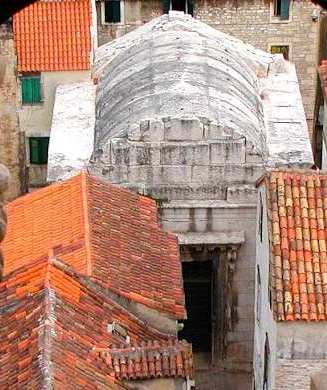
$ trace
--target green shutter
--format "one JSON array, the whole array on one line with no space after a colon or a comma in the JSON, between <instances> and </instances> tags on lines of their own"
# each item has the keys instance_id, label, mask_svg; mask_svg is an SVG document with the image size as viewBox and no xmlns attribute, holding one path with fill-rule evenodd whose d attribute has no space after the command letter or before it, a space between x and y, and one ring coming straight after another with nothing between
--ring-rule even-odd
<instances>
[{"instance_id":1,"label":"green shutter","mask_svg":"<svg viewBox=\"0 0 327 390\"><path fill-rule=\"evenodd\" d=\"M163 13L165 14L169 13L170 7L170 1L172 0L164 0L162 1Z\"/></svg>"},{"instance_id":2,"label":"green shutter","mask_svg":"<svg viewBox=\"0 0 327 390\"><path fill-rule=\"evenodd\" d=\"M189 14L193 16L193 9L194 11L193 1L191 0L187 0L187 8L188 14Z\"/></svg>"},{"instance_id":3,"label":"green shutter","mask_svg":"<svg viewBox=\"0 0 327 390\"><path fill-rule=\"evenodd\" d=\"M110 1L105 1L105 22L110 23L117 23L121 22L120 2L119 0L108 0Z\"/></svg>"},{"instance_id":4,"label":"green shutter","mask_svg":"<svg viewBox=\"0 0 327 390\"><path fill-rule=\"evenodd\" d=\"M48 153L49 137L30 137L29 139L30 155L30 163L33 164L39 164L37 165L47 164L48 160Z\"/></svg>"},{"instance_id":5,"label":"green shutter","mask_svg":"<svg viewBox=\"0 0 327 390\"><path fill-rule=\"evenodd\" d=\"M289 12L290 4L290 0L281 0L280 18L282 20L288 20L289 18Z\"/></svg>"},{"instance_id":6,"label":"green shutter","mask_svg":"<svg viewBox=\"0 0 327 390\"><path fill-rule=\"evenodd\" d=\"M37 103L41 102L41 91L40 80L40 76L33 76L31 77L24 77L21 79L22 99L22 103L25 104Z\"/></svg>"}]
</instances>

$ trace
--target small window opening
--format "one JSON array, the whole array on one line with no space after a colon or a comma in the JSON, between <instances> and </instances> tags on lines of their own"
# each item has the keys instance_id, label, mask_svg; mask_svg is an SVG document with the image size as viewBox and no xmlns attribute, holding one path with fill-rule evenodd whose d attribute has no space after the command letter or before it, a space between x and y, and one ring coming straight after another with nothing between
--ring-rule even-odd
<instances>
[{"instance_id":1,"label":"small window opening","mask_svg":"<svg viewBox=\"0 0 327 390\"><path fill-rule=\"evenodd\" d=\"M105 0L104 3L104 22L107 23L120 23L121 21L121 1L119 0Z\"/></svg>"},{"instance_id":2,"label":"small window opening","mask_svg":"<svg viewBox=\"0 0 327 390\"><path fill-rule=\"evenodd\" d=\"M289 46L287 45L275 45L271 46L271 53L274 54L283 54L283 56L285 60L289 60Z\"/></svg>"},{"instance_id":3,"label":"small window opening","mask_svg":"<svg viewBox=\"0 0 327 390\"><path fill-rule=\"evenodd\" d=\"M290 0L274 0L274 16L279 18L282 20L288 20L289 18Z\"/></svg>"},{"instance_id":4,"label":"small window opening","mask_svg":"<svg viewBox=\"0 0 327 390\"><path fill-rule=\"evenodd\" d=\"M266 333L265 345L264 350L264 365L263 390L268 390L269 369L270 359L270 349L269 342L268 333Z\"/></svg>"},{"instance_id":5,"label":"small window opening","mask_svg":"<svg viewBox=\"0 0 327 390\"><path fill-rule=\"evenodd\" d=\"M29 75L24 75L20 78L21 84L22 104L31 104L40 103L41 101L41 78L40 74L27 74Z\"/></svg>"},{"instance_id":6,"label":"small window opening","mask_svg":"<svg viewBox=\"0 0 327 390\"><path fill-rule=\"evenodd\" d=\"M260 322L260 318L261 302L261 281L260 268L258 264L257 267L257 297L256 304L257 302L256 309L256 313L257 321Z\"/></svg>"},{"instance_id":7,"label":"small window opening","mask_svg":"<svg viewBox=\"0 0 327 390\"><path fill-rule=\"evenodd\" d=\"M259 213L259 225L258 230L260 238L260 242L264 241L263 240L263 205L262 196L260 192L260 203L259 208L260 206Z\"/></svg>"},{"instance_id":8,"label":"small window opening","mask_svg":"<svg viewBox=\"0 0 327 390\"><path fill-rule=\"evenodd\" d=\"M168 14L169 10L181 11L185 13L187 13L193 16L193 1L191 0L163 0L163 12Z\"/></svg>"},{"instance_id":9,"label":"small window opening","mask_svg":"<svg viewBox=\"0 0 327 390\"><path fill-rule=\"evenodd\" d=\"M182 263L184 286L187 314L187 319L184 323L184 328L179 333L179 339L185 339L192 343L194 352L211 352L211 346L212 322L211 314L212 280L212 261L192 261Z\"/></svg>"},{"instance_id":10,"label":"small window opening","mask_svg":"<svg viewBox=\"0 0 327 390\"><path fill-rule=\"evenodd\" d=\"M31 164L43 165L48 163L48 153L49 141L49 137L30 137L29 139L30 161Z\"/></svg>"}]
</instances>

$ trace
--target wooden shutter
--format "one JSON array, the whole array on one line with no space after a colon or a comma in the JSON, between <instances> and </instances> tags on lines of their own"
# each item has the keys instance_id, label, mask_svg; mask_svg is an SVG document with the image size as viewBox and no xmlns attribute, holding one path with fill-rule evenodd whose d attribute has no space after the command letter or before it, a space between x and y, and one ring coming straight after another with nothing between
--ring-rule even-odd
<instances>
[{"instance_id":1,"label":"wooden shutter","mask_svg":"<svg viewBox=\"0 0 327 390\"><path fill-rule=\"evenodd\" d=\"M22 97L22 103L36 103L41 102L41 96L40 77L38 76L32 77L24 77L21 79Z\"/></svg>"},{"instance_id":2,"label":"wooden shutter","mask_svg":"<svg viewBox=\"0 0 327 390\"><path fill-rule=\"evenodd\" d=\"M37 165L47 164L48 160L48 153L49 137L30 137L29 139L30 155L30 163L33 164L39 164Z\"/></svg>"},{"instance_id":3,"label":"wooden shutter","mask_svg":"<svg viewBox=\"0 0 327 390\"><path fill-rule=\"evenodd\" d=\"M105 1L105 22L110 23L117 23L121 22L121 16L120 5L120 1L118 0L112 0L108 1Z\"/></svg>"},{"instance_id":4,"label":"wooden shutter","mask_svg":"<svg viewBox=\"0 0 327 390\"><path fill-rule=\"evenodd\" d=\"M193 1L191 0L187 0L187 8L188 14L189 14L193 16L193 9L194 11Z\"/></svg>"},{"instance_id":5,"label":"wooden shutter","mask_svg":"<svg viewBox=\"0 0 327 390\"><path fill-rule=\"evenodd\" d=\"M280 18L282 20L288 20L289 18L289 12L290 4L290 0L281 0Z\"/></svg>"},{"instance_id":6,"label":"wooden shutter","mask_svg":"<svg viewBox=\"0 0 327 390\"><path fill-rule=\"evenodd\" d=\"M169 13L170 7L170 1L172 0L163 0L162 3L163 9L163 13L165 14Z\"/></svg>"}]
</instances>

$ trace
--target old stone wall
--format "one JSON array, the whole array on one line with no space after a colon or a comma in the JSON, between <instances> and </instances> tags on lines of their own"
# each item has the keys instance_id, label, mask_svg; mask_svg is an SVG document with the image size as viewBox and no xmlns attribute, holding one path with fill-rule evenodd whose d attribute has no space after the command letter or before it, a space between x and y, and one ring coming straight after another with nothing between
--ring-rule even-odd
<instances>
[{"instance_id":1,"label":"old stone wall","mask_svg":"<svg viewBox=\"0 0 327 390\"><path fill-rule=\"evenodd\" d=\"M8 200L14 198L26 191L25 159L24 135L20 130L17 109L17 92L16 69L16 60L12 30L9 24L0 25L0 162L7 166L10 172L9 186L4 197Z\"/></svg>"},{"instance_id":2,"label":"old stone wall","mask_svg":"<svg viewBox=\"0 0 327 390\"><path fill-rule=\"evenodd\" d=\"M319 372L319 371L327 368L327 361L324 359L279 359L277 363L276 372L276 383L275 390L311 390L311 376Z\"/></svg>"},{"instance_id":3,"label":"old stone wall","mask_svg":"<svg viewBox=\"0 0 327 390\"><path fill-rule=\"evenodd\" d=\"M327 343L326 324L323 322L306 322L302 321L293 323L289 322L282 322L277 324L277 329L278 333L277 340L277 353L276 376L276 389L295 390L310 390L311 376L317 373L321 370L327 368Z\"/></svg>"},{"instance_id":4,"label":"old stone wall","mask_svg":"<svg viewBox=\"0 0 327 390\"><path fill-rule=\"evenodd\" d=\"M263 50L270 51L271 45L288 45L290 49L290 61L295 64L300 84L300 88L302 96L310 134L312 135L317 81L317 70L319 43L319 21L313 21L312 16L313 11L316 7L309 1L290 1L290 21L275 20L272 16L272 2L260 0L248 1L218 1L197 0L195 4L195 17L221 31L232 35Z\"/></svg>"}]
</instances>

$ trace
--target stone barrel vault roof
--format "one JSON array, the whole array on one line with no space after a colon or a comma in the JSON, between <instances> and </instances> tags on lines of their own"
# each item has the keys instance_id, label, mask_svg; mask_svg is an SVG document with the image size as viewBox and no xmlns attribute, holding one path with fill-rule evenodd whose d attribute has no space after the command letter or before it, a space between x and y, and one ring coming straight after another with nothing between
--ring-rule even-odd
<instances>
[{"instance_id":1,"label":"stone barrel vault roof","mask_svg":"<svg viewBox=\"0 0 327 390\"><path fill-rule=\"evenodd\" d=\"M18 71L22 72L43 71L54 71L85 70L90 69L91 49L91 4L90 0L41 0L29 5L14 15L13 19L14 33L14 38L17 52L18 64Z\"/></svg>"},{"instance_id":2,"label":"stone barrel vault roof","mask_svg":"<svg viewBox=\"0 0 327 390\"><path fill-rule=\"evenodd\" d=\"M162 312L173 318L184 318L185 314L181 269L177 239L174 235L163 231L158 225L155 201L124 189L103 182L84 172L66 181L52 185L17 199L6 206L8 218L8 227L6 236L1 246L6 260L4 269L5 275L25 265L31 265L38 259L48 257L49 253L69 265L79 273L90 276L95 281L119 295Z\"/></svg>"},{"instance_id":3,"label":"stone barrel vault roof","mask_svg":"<svg viewBox=\"0 0 327 390\"><path fill-rule=\"evenodd\" d=\"M125 137L130 128L144 120L161 119L167 117L202 118L215 122L238 137L246 137L256 151L263 153L265 146L263 111L258 84L258 74L267 74L268 64L273 60L270 54L255 49L232 37L222 33L189 16L179 12L173 12L158 18L112 42L104 45L98 49L94 72L94 76L98 81L96 109L96 147L101 148L108 139L115 137Z\"/></svg>"},{"instance_id":4,"label":"stone barrel vault roof","mask_svg":"<svg viewBox=\"0 0 327 390\"><path fill-rule=\"evenodd\" d=\"M268 217L270 233L271 255L271 285L273 293L273 308L276 319L280 321L289 320L304 320L308 321L327 320L327 250L326 246L327 228L327 174L315 171L273 171L266 175L265 181L267 189L268 207Z\"/></svg>"}]
</instances>

